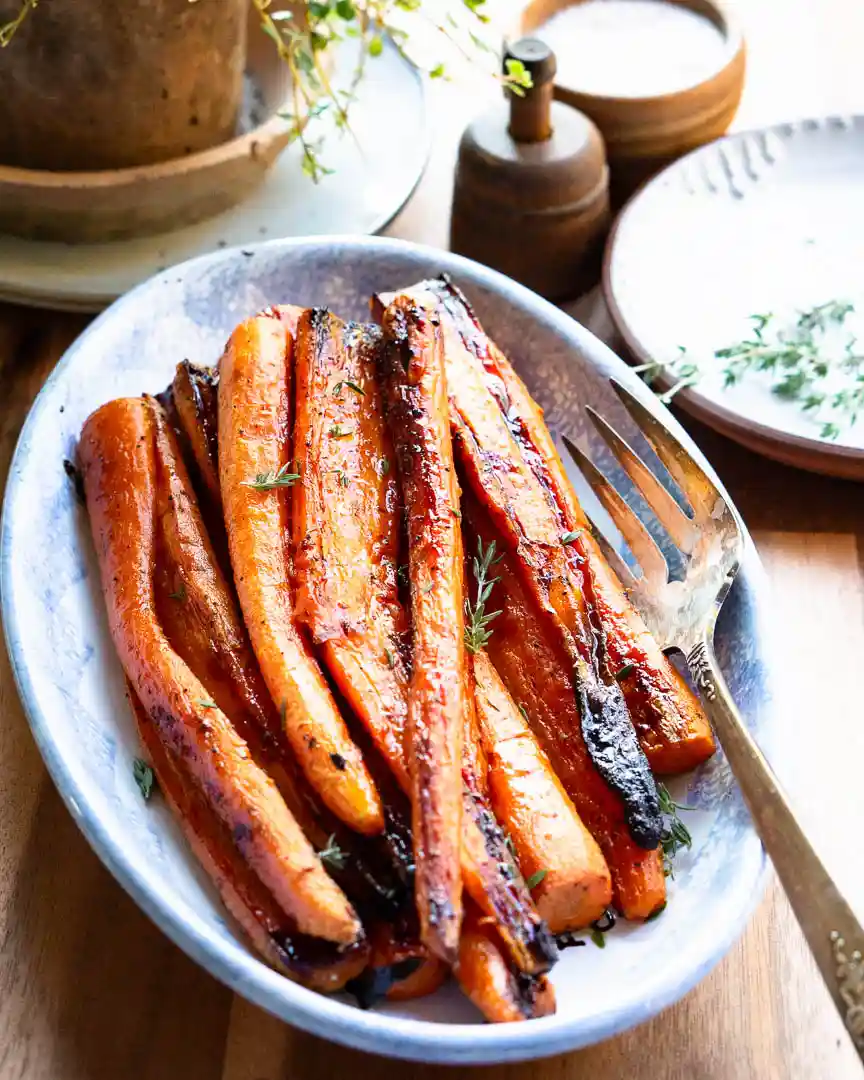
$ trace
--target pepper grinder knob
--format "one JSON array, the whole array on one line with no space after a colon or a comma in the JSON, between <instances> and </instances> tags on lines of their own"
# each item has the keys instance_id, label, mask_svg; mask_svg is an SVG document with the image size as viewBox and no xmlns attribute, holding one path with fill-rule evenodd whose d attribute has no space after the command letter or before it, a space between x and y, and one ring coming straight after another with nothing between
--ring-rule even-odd
<instances>
[{"instance_id":1,"label":"pepper grinder knob","mask_svg":"<svg viewBox=\"0 0 864 1080\"><path fill-rule=\"evenodd\" d=\"M507 47L504 59L504 72L508 70L508 61L519 61L531 78L532 87L520 93L511 89L507 91L510 98L510 112L509 133L515 141L523 143L538 142L548 139L552 135L551 112L555 76L557 67L555 55L546 43L534 38L523 38Z\"/></svg>"}]
</instances>

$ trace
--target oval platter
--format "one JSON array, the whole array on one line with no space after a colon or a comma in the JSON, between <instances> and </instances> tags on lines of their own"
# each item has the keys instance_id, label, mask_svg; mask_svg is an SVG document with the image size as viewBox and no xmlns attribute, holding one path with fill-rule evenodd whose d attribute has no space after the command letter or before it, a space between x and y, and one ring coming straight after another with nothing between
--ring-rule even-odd
<instances>
[{"instance_id":1,"label":"oval platter","mask_svg":"<svg viewBox=\"0 0 864 1080\"><path fill-rule=\"evenodd\" d=\"M488 1025L452 984L428 999L361 1011L346 998L319 996L277 975L247 949L196 865L161 799L144 804L131 774L137 739L124 694L122 673L109 638L86 515L62 466L72 456L83 421L94 408L114 397L162 390L179 358L214 364L235 323L269 303L328 304L344 317L366 318L368 296L446 270L466 292L489 332L511 357L546 412L553 435L570 434L605 468L610 464L582 410L589 402L628 431L629 425L607 380L613 374L658 413L663 408L624 363L568 316L507 278L455 255L381 238L324 238L274 242L197 259L155 277L112 305L69 349L39 395L22 432L10 474L3 515L0 565L4 626L17 683L38 746L68 809L100 857L147 914L189 955L239 994L305 1030L370 1052L433 1062L489 1063L540 1057L591 1044L640 1023L681 997L709 971L737 938L761 893L766 859L722 756L672 786L673 795L695 807L687 819L695 842L679 859L664 916L641 926L619 924L603 950L590 946L565 951L553 974L559 1002L558 1015L522 1024ZM728 682L763 744L769 743L775 716L762 570L749 539L744 567L724 608L718 632L719 653ZM668 413L665 420L700 461L701 455Z\"/></svg>"}]
</instances>

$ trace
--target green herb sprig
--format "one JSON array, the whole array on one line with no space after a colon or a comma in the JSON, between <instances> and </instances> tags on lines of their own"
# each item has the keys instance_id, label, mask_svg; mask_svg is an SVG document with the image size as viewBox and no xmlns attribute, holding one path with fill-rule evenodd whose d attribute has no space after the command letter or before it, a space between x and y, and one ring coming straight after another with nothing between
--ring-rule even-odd
<instances>
[{"instance_id":1,"label":"green herb sprig","mask_svg":"<svg viewBox=\"0 0 864 1080\"><path fill-rule=\"evenodd\" d=\"M350 130L349 112L369 59L380 56L384 50L384 40L387 36L401 53L406 56L411 34L403 23L408 15L408 26L416 22L418 32L436 31L473 62L492 49L469 26L486 23L485 0L462 0L466 18L465 25L451 13L441 18L439 4L428 0L308 0L303 17L297 18L288 10L272 10L272 0L253 0L263 30L272 40L292 75L292 102L280 115L290 124L289 140L300 142L302 170L316 183L333 171L321 161L322 139L312 132L313 122L326 114L333 117L337 129ZM359 39L359 57L348 89L334 89L322 59L326 52L345 38ZM521 62L510 60L499 80L514 93L521 94L531 86L530 74ZM430 78L446 78L445 65L437 63L426 69ZM466 47L460 39L466 30L471 47Z\"/></svg>"},{"instance_id":2,"label":"green herb sprig","mask_svg":"<svg viewBox=\"0 0 864 1080\"><path fill-rule=\"evenodd\" d=\"M271 471L257 474L254 481L243 481L244 486L248 486L258 491L269 491L280 488L293 486L301 477L299 473L288 472L290 465L286 463L276 472Z\"/></svg>"},{"instance_id":3,"label":"green herb sprig","mask_svg":"<svg viewBox=\"0 0 864 1080\"><path fill-rule=\"evenodd\" d=\"M751 315L752 331L749 337L715 352L715 357L726 362L723 373L725 387L735 386L751 371L768 373L771 377L771 389L778 397L797 402L805 413L817 414L827 409L831 415L822 421L820 434L823 439L836 439L844 429L855 424L864 406L864 356L857 348L857 338L848 336L841 358L832 358L826 349L828 336L843 326L847 318L855 309L851 301L831 300L800 313L791 329L779 326L773 313ZM831 389L838 378L846 382L839 389Z\"/></svg>"},{"instance_id":4,"label":"green herb sprig","mask_svg":"<svg viewBox=\"0 0 864 1080\"><path fill-rule=\"evenodd\" d=\"M318 856L321 862L333 869L338 870L344 869L347 861L347 854L338 844L335 839L335 834L331 834L327 842L327 846L318 852Z\"/></svg>"},{"instance_id":5,"label":"green herb sprig","mask_svg":"<svg viewBox=\"0 0 864 1080\"><path fill-rule=\"evenodd\" d=\"M156 788L157 784L154 771L150 765L144 760L136 757L133 762L133 777L143 799L148 801Z\"/></svg>"},{"instance_id":6,"label":"green herb sprig","mask_svg":"<svg viewBox=\"0 0 864 1080\"><path fill-rule=\"evenodd\" d=\"M464 606L465 618L464 643L469 652L475 654L486 645L491 636L490 623L501 614L501 610L486 612L486 606L494 586L500 580L498 577L490 578L490 569L500 561L501 555L496 556L496 547L494 539L485 549L482 540L478 537L476 554L472 561L472 570L476 585L476 600L472 605L470 598L466 598Z\"/></svg>"},{"instance_id":7,"label":"green herb sprig","mask_svg":"<svg viewBox=\"0 0 864 1080\"><path fill-rule=\"evenodd\" d=\"M664 827L661 835L660 844L663 855L664 869L666 876L674 879L673 859L680 850L684 848L688 849L692 847L692 838L689 831L680 818L679 812L691 810L694 808L674 802L666 786L658 782L657 789L661 812L664 817Z\"/></svg>"}]
</instances>

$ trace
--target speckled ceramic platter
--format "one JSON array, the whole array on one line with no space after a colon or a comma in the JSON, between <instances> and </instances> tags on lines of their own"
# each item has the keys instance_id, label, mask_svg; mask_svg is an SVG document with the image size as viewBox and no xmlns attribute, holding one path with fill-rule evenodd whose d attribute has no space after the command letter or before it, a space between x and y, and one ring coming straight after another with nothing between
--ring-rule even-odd
<instances>
[{"instance_id":1,"label":"speckled ceramic platter","mask_svg":"<svg viewBox=\"0 0 864 1080\"><path fill-rule=\"evenodd\" d=\"M822 424L830 415L802 411L799 405L771 392L770 377L759 373L728 389L724 385L724 363L713 352L752 335L752 314L790 315L835 300L852 301L857 311L847 326L851 337L864 335L864 325L850 325L864 318L864 287L860 284L864 239L861 193L864 183L864 116L836 117L785 124L726 137L680 159L643 188L623 210L608 243L604 269L604 293L615 323L633 355L641 362L667 362L683 348L700 369L699 384L678 393L677 404L709 425L758 452L798 467L859 480L864 479L864 416L834 439L821 439Z\"/></svg>"},{"instance_id":2,"label":"speckled ceramic platter","mask_svg":"<svg viewBox=\"0 0 864 1080\"><path fill-rule=\"evenodd\" d=\"M649 925L616 927L603 951L590 944L565 951L553 974L558 997L558 1015L522 1024L487 1025L453 985L424 1000L361 1011L346 998L327 998L298 987L267 968L247 949L196 866L161 801L142 802L131 773L137 738L124 696L121 672L109 639L86 516L64 471L62 459L74 457L79 430L90 411L111 398L163 389L180 357L212 364L236 322L272 302L329 305L345 317L364 318L368 296L444 270L465 290L487 328L512 359L545 410L555 437L567 432L603 466L610 464L582 412L589 402L625 430L631 429L606 378L613 374L658 413L662 408L624 363L567 315L501 275L450 254L381 238L335 238L275 242L200 258L163 273L130 293L104 313L68 351L43 389L25 425L10 473L0 543L3 614L10 657L33 732L56 784L82 831L118 880L171 938L215 976L260 1006L307 1031L370 1051L427 1062L494 1062L539 1057L590 1044L644 1021L683 995L710 970L737 937L761 892L765 856L722 757L673 785L673 793L696 808L687 816L695 844L679 858L667 910ZM734 694L764 745L774 724L763 576L750 541L744 565L723 612L718 633L722 666ZM666 420L699 460L700 454L668 414Z\"/></svg>"}]
</instances>

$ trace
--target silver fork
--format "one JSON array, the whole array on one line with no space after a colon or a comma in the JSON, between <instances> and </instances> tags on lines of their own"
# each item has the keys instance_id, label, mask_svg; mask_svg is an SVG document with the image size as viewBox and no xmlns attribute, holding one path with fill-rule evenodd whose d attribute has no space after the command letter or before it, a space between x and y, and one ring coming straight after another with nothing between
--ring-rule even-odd
<instances>
[{"instance_id":1,"label":"silver fork","mask_svg":"<svg viewBox=\"0 0 864 1080\"><path fill-rule=\"evenodd\" d=\"M671 581L666 558L648 530L613 485L570 440L564 437L566 448L625 539L643 574L635 577L602 534L598 537L628 592L658 642L665 648L679 648L685 656L705 709L750 810L755 825L776 870L828 988L862 1060L864 1052L864 930L805 835L771 767L757 745L733 701L718 664L713 644L716 619L738 570L744 545L737 519L712 481L671 433L624 387L612 380L615 392L689 503L692 513L686 514L657 477L613 427L591 407L586 408L593 423L684 559L684 580Z\"/></svg>"}]
</instances>

